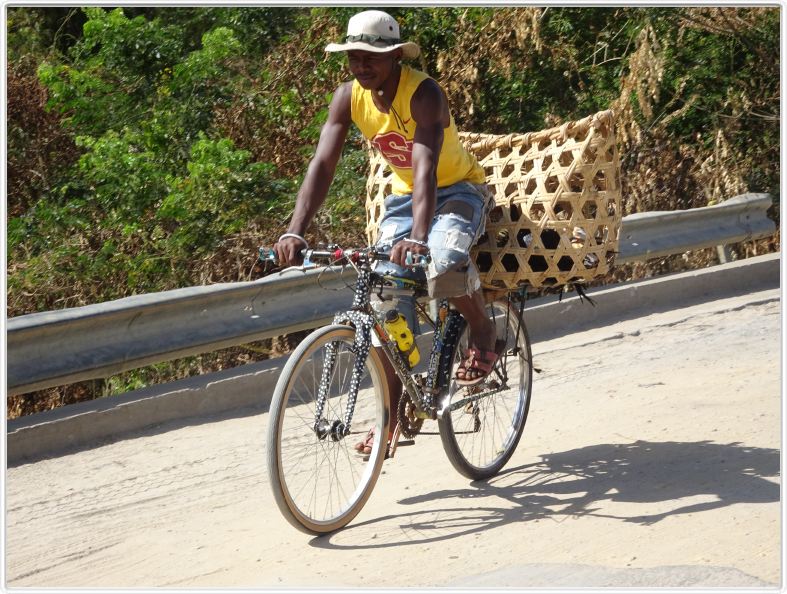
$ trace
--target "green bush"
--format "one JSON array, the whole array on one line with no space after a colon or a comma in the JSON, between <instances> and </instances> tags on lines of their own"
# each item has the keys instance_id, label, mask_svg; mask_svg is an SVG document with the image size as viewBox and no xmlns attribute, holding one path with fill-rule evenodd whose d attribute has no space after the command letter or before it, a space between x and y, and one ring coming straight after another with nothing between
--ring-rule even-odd
<instances>
[{"instance_id":1,"label":"green bush","mask_svg":"<svg viewBox=\"0 0 787 594\"><path fill-rule=\"evenodd\" d=\"M229 139L210 140L202 134L192 147L191 158L187 165L188 175L168 178L169 192L157 209L156 218L164 228L169 229L166 252L184 258L203 255L215 247L225 236L240 232L252 219L281 216L292 204L281 197L294 195L293 184L273 179L274 169L272 165L250 162L249 151L236 150Z\"/></svg>"},{"instance_id":2,"label":"green bush","mask_svg":"<svg viewBox=\"0 0 787 594\"><path fill-rule=\"evenodd\" d=\"M296 192L325 121L331 92L349 77L343 55L324 55L325 43L341 39L357 7L212 7L97 7L7 7L8 129L7 314L13 316L86 304L206 282L239 280L252 265L256 246L271 243L285 230ZM617 112L625 213L702 206L746 190L771 192L778 200L780 172L780 9L761 7L445 7L388 9L400 22L404 37L420 44L424 53L414 64L440 80L460 129L493 133L526 132L560 124L612 106ZM308 235L310 241L361 242L366 214L362 205L367 172L365 145L353 130L325 205ZM243 348L234 354L193 358L59 391L58 401L72 401L250 360ZM7 411L40 410L49 405L22 406L9 400ZM673 263L662 261L637 273L668 271ZM621 280L636 273L624 266L616 273Z\"/></svg>"},{"instance_id":3,"label":"green bush","mask_svg":"<svg viewBox=\"0 0 787 594\"><path fill-rule=\"evenodd\" d=\"M284 230L296 190L326 117L331 92L349 76L342 55L324 56L324 43L341 38L354 8L216 7L162 8L9 9L9 58L17 73L37 61L38 80L47 92L48 120L40 125L34 94L24 92L29 79L15 74L9 124L9 163L15 195L8 200L14 211L8 222L10 315L192 284L207 278L226 278L234 263L219 262L228 246L250 248L252 231L266 234L259 242L271 241ZM779 193L779 10L762 8L638 8L437 7L427 9L389 8L401 23L404 36L420 44L424 54L415 62L443 83L460 128L493 133L521 132L558 124L611 106L618 110L626 211L703 205L745 189ZM313 234L320 239L362 239L364 222L362 202L366 172L364 145L354 133ZM57 119L71 145L69 157L60 162L30 138L39 129L51 137ZM42 164L29 182L24 176L31 156Z\"/></svg>"}]
</instances>

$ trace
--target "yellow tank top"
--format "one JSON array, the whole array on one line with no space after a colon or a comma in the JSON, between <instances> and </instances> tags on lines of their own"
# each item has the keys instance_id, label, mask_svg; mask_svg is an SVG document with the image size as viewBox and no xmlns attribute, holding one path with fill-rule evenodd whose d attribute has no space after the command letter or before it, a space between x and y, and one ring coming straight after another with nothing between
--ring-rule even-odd
<instances>
[{"instance_id":1,"label":"yellow tank top","mask_svg":"<svg viewBox=\"0 0 787 594\"><path fill-rule=\"evenodd\" d=\"M396 194L411 194L413 189L412 150L416 125L412 118L410 107L411 98L422 81L429 78L427 74L402 65L401 76L391 110L387 113L381 112L374 104L370 90L363 89L356 80L352 85L351 117L362 133L384 157L393 171L392 191ZM485 174L475 157L464 148L459 139L454 119L451 114L449 127L445 129L442 147L439 157L437 171L437 187L444 187L463 181L479 184L485 183Z\"/></svg>"}]
</instances>

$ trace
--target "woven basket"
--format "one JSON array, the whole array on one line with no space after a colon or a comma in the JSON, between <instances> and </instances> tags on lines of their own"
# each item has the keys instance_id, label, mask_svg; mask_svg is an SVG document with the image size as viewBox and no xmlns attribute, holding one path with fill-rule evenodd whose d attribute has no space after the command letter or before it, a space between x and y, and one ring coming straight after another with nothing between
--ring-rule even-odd
<instances>
[{"instance_id":1,"label":"woven basket","mask_svg":"<svg viewBox=\"0 0 787 594\"><path fill-rule=\"evenodd\" d=\"M495 205L488 213L485 232L471 253L480 273L482 283L486 288L514 289L526 284L531 290L585 282L608 271L617 253L622 214L619 159L615 140L613 111L607 110L562 126L525 134L494 135L471 133L459 133L463 143L478 159L487 174L487 181L494 194ZM384 212L384 199L389 193L392 174L382 157L375 152L370 152L371 171L367 183L367 238L371 245L376 240L379 222Z\"/></svg>"}]
</instances>

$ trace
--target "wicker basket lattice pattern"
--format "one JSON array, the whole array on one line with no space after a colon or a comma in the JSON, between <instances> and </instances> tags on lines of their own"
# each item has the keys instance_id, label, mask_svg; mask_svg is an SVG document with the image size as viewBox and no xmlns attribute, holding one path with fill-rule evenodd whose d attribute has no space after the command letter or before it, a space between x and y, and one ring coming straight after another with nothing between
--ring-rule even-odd
<instances>
[{"instance_id":1,"label":"wicker basket lattice pattern","mask_svg":"<svg viewBox=\"0 0 787 594\"><path fill-rule=\"evenodd\" d=\"M487 215L486 229L471 254L479 270L483 285L490 288L513 289L524 284L533 289L583 282L608 272L618 248L621 217L620 169L614 131L614 113L609 110L555 128L524 134L497 135L461 133L460 138L484 168L496 202ZM367 183L367 238L372 244L377 236L378 224L384 211L384 199L390 192L391 173L381 155L371 154L371 170Z\"/></svg>"}]
</instances>

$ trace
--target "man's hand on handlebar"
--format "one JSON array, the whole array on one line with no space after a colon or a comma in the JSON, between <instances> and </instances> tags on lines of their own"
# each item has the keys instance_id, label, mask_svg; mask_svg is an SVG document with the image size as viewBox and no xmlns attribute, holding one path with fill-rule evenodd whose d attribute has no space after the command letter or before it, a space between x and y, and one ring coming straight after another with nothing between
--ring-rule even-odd
<instances>
[{"instance_id":1,"label":"man's hand on handlebar","mask_svg":"<svg viewBox=\"0 0 787 594\"><path fill-rule=\"evenodd\" d=\"M301 251L309 247L306 242L296 237L289 236L280 238L274 245L273 249L276 253L279 265L284 266L296 266L303 264L303 258Z\"/></svg>"},{"instance_id":2,"label":"man's hand on handlebar","mask_svg":"<svg viewBox=\"0 0 787 594\"><path fill-rule=\"evenodd\" d=\"M407 238L396 243L392 248L390 254L390 261L400 266L405 267L412 266L408 261L407 257L408 251L411 255L410 263L419 256L427 257L429 254L429 248L424 242L412 241Z\"/></svg>"}]
</instances>

